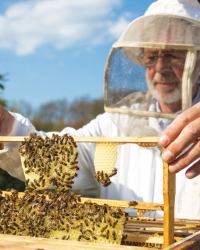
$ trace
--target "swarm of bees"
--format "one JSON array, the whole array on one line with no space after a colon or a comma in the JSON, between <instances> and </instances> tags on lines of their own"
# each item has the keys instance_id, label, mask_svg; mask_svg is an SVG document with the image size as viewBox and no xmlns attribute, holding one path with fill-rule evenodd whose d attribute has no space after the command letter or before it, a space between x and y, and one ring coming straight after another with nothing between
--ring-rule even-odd
<instances>
[{"instance_id":1,"label":"swarm of bees","mask_svg":"<svg viewBox=\"0 0 200 250\"><path fill-rule=\"evenodd\" d=\"M104 187L106 187L110 185L111 183L111 182L110 178L115 175L117 174L117 170L118 169L114 168L111 173L105 173L102 169L101 171L97 171L95 175L95 179Z\"/></svg>"},{"instance_id":2,"label":"swarm of bees","mask_svg":"<svg viewBox=\"0 0 200 250\"><path fill-rule=\"evenodd\" d=\"M106 205L100 205L93 203L89 200L84 203L80 203L81 199L80 196L75 195L71 192L58 191L41 193L41 191L32 190L27 188L25 191L23 196L21 197L16 190L12 189L4 195L0 191L0 209L1 213L0 222L0 233L5 234L51 238L67 240L73 240L89 242L120 244L127 236L123 234L124 226L127 216L123 209Z\"/></svg>"},{"instance_id":3,"label":"swarm of bees","mask_svg":"<svg viewBox=\"0 0 200 250\"><path fill-rule=\"evenodd\" d=\"M4 197L0 193L0 209L1 213L0 224L0 233L21 235L26 236L53 238L67 240L76 240L80 241L104 243L121 244L126 237L123 233L127 215L121 208L111 207L105 204L103 206L89 201L82 204L80 196L75 195L67 189L72 188L73 183L73 178L77 176L78 164L78 155L77 146L72 137L66 134L62 136L53 134L51 138L47 137L44 138L33 132L22 144L19 149L23 168L26 180L26 189L23 196L19 197L18 192L12 188L9 196L7 192ZM110 178L117 173L117 169L113 168L111 173L107 174L102 171L97 171L96 178L104 187L110 185ZM51 185L55 188L54 192L43 191Z\"/></svg>"},{"instance_id":4,"label":"swarm of bees","mask_svg":"<svg viewBox=\"0 0 200 250\"><path fill-rule=\"evenodd\" d=\"M78 155L77 146L72 137L65 134L61 136L53 134L51 138L47 137L43 138L35 133L32 133L22 144L19 149L21 156L22 166L25 174L26 182L26 187L27 187L39 190L45 189L51 185L55 187L55 189L68 190L66 189L72 188L73 180L77 175L76 171L79 170L78 163Z\"/></svg>"}]
</instances>

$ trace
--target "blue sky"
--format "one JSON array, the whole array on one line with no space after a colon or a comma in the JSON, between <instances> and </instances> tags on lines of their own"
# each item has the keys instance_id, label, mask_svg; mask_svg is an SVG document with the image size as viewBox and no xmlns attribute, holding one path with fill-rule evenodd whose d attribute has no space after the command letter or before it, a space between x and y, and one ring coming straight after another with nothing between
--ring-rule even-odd
<instances>
[{"instance_id":1,"label":"blue sky","mask_svg":"<svg viewBox=\"0 0 200 250\"><path fill-rule=\"evenodd\" d=\"M118 38L124 29L130 21L144 13L147 8L153 1L151 0L49 0L4 0L0 2L0 74L6 74L5 90L1 93L2 97L8 101L8 103L24 101L35 107L53 100L53 101L65 98L71 101L83 96L87 96L91 98L103 98L104 69L108 54L112 45Z\"/></svg>"}]
</instances>

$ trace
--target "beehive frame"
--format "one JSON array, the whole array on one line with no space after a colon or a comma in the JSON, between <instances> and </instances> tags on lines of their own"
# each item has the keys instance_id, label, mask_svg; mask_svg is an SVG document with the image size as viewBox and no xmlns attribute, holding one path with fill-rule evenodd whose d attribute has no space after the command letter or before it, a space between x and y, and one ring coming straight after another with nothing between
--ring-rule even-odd
<instances>
[{"instance_id":1,"label":"beehive frame","mask_svg":"<svg viewBox=\"0 0 200 250\"><path fill-rule=\"evenodd\" d=\"M163 187L164 207L163 205L164 211L164 218L163 229L164 239L163 246L166 247L174 243L174 212L175 190L175 175L170 173L168 169L168 164L165 162L163 162ZM74 141L77 143L85 142L96 143L94 144L101 143L116 143L120 144L131 143L137 144L142 147L151 147L158 146L158 136L152 137L147 137L143 136L137 137L103 137L105 136L97 137L84 137L74 136ZM20 142L24 141L28 137L18 136L0 136L0 142ZM114 201L109 202L104 200L103 202L110 203L116 203L117 202L118 206L125 207L130 207L127 202ZM160 210L156 204L150 205L149 209ZM145 209L144 203L142 207L140 202L140 206L134 206L132 207L138 210L141 209Z\"/></svg>"}]
</instances>

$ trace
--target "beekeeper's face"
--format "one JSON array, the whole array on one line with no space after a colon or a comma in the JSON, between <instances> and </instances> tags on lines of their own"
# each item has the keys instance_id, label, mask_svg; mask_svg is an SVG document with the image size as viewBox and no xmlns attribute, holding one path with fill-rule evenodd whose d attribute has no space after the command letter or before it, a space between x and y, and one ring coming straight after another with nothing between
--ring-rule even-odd
<instances>
[{"instance_id":1,"label":"beekeeper's face","mask_svg":"<svg viewBox=\"0 0 200 250\"><path fill-rule=\"evenodd\" d=\"M181 99L181 88L182 84L181 84L184 67L185 60L187 51L179 50L165 49L167 50L161 49L154 49L144 48L143 64L146 68L146 77L148 86L154 97L159 101L166 103L175 103Z\"/></svg>"}]
</instances>

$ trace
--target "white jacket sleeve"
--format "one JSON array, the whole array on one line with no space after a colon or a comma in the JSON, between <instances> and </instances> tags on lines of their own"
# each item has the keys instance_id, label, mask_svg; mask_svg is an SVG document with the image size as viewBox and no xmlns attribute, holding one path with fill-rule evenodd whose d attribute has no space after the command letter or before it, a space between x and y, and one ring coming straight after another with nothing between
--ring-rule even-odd
<instances>
[{"instance_id":1,"label":"white jacket sleeve","mask_svg":"<svg viewBox=\"0 0 200 250\"><path fill-rule=\"evenodd\" d=\"M19 147L20 143L10 142L8 143L4 143L4 150L0 150L0 168L1 168L6 171L11 175L23 181L25 180L23 171L21 166L21 162L19 152ZM35 130L34 126L30 123L30 121L19 114L15 113L10 113L14 116L15 120L13 128L9 136L24 136L28 135L33 131Z\"/></svg>"},{"instance_id":2,"label":"white jacket sleeve","mask_svg":"<svg viewBox=\"0 0 200 250\"><path fill-rule=\"evenodd\" d=\"M78 189L93 188L98 185L94 177L95 172L93 163L94 161L95 143L78 143L78 153L79 171L77 172L78 176L74 180L73 189ZM19 147L20 143L10 142L12 143L4 143L4 150L0 150L0 167L11 174L13 176L21 180L25 180L23 171L21 166L21 162L19 152ZM64 129L60 132L49 132L37 131L40 135L45 136L51 136L53 133L61 135L65 133L72 136L76 135L81 136L103 136L103 128L107 119L107 113L100 115L82 128L77 130L68 127ZM21 114L12 113L15 119L15 121L12 132L11 131L10 135L15 136L27 136L32 132L36 131L34 127L29 120L20 115Z\"/></svg>"}]
</instances>

